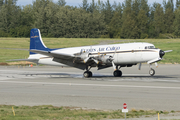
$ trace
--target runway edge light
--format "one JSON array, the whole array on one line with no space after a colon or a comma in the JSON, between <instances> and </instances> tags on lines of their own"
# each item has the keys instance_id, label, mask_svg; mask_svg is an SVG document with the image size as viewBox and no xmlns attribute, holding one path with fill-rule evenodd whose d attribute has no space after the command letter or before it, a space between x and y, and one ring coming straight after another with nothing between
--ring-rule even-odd
<instances>
[{"instance_id":1,"label":"runway edge light","mask_svg":"<svg viewBox=\"0 0 180 120\"><path fill-rule=\"evenodd\" d=\"M126 113L125 114L125 120L126 120L126 114L128 111L126 102L125 104L124 102L122 112Z\"/></svg>"}]
</instances>

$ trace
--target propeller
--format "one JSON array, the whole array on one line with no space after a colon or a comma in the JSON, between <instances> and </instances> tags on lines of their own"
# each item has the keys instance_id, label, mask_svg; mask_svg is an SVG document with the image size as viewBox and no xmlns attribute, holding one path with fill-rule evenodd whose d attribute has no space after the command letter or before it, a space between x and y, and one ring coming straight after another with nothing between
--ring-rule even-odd
<instances>
[{"instance_id":1,"label":"propeller","mask_svg":"<svg viewBox=\"0 0 180 120\"><path fill-rule=\"evenodd\" d=\"M172 52L174 50L170 50L164 51L160 50L159 53L160 58L162 59L162 57L166 54L164 53Z\"/></svg>"},{"instance_id":2,"label":"propeller","mask_svg":"<svg viewBox=\"0 0 180 120\"><path fill-rule=\"evenodd\" d=\"M163 52L165 52L166 53L174 51L172 50L168 50Z\"/></svg>"}]
</instances>

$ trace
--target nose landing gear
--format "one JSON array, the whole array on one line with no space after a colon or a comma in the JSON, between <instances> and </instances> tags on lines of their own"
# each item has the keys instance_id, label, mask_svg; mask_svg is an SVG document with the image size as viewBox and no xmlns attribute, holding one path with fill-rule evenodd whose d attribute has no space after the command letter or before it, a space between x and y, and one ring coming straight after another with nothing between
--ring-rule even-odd
<instances>
[{"instance_id":1,"label":"nose landing gear","mask_svg":"<svg viewBox=\"0 0 180 120\"><path fill-rule=\"evenodd\" d=\"M155 75L155 71L152 67L151 65L153 64L150 64L150 68L149 73L152 77L153 76Z\"/></svg>"},{"instance_id":2,"label":"nose landing gear","mask_svg":"<svg viewBox=\"0 0 180 120\"><path fill-rule=\"evenodd\" d=\"M152 76L154 76L155 72L155 70L151 68L149 71L149 74Z\"/></svg>"}]
</instances>

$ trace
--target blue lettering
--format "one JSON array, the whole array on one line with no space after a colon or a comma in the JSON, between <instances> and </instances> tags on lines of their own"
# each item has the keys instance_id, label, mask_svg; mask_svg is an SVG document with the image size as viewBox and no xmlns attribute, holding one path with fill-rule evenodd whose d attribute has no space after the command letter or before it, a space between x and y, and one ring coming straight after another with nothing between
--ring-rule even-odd
<instances>
[{"instance_id":1,"label":"blue lettering","mask_svg":"<svg viewBox=\"0 0 180 120\"><path fill-rule=\"evenodd\" d=\"M110 51L111 49L112 48L108 47L107 46L106 51Z\"/></svg>"},{"instance_id":2,"label":"blue lettering","mask_svg":"<svg viewBox=\"0 0 180 120\"><path fill-rule=\"evenodd\" d=\"M99 51L104 51L104 48L99 48Z\"/></svg>"}]
</instances>

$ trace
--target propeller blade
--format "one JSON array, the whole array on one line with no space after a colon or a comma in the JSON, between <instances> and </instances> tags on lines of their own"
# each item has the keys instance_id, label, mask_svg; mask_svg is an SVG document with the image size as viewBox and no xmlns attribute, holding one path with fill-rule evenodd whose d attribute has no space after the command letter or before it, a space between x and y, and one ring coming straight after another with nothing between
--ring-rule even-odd
<instances>
[{"instance_id":1,"label":"propeller blade","mask_svg":"<svg viewBox=\"0 0 180 120\"><path fill-rule=\"evenodd\" d=\"M165 53L174 51L172 50L163 51L165 52Z\"/></svg>"},{"instance_id":2,"label":"propeller blade","mask_svg":"<svg viewBox=\"0 0 180 120\"><path fill-rule=\"evenodd\" d=\"M89 57L88 56L85 60L84 58L84 63L86 63L89 59Z\"/></svg>"},{"instance_id":3,"label":"propeller blade","mask_svg":"<svg viewBox=\"0 0 180 120\"><path fill-rule=\"evenodd\" d=\"M139 70L141 70L141 67L142 63L139 63Z\"/></svg>"},{"instance_id":4,"label":"propeller blade","mask_svg":"<svg viewBox=\"0 0 180 120\"><path fill-rule=\"evenodd\" d=\"M99 61L93 58L91 59L97 64L99 64Z\"/></svg>"},{"instance_id":5,"label":"propeller blade","mask_svg":"<svg viewBox=\"0 0 180 120\"><path fill-rule=\"evenodd\" d=\"M115 71L116 69L116 67L113 61L112 60L112 64Z\"/></svg>"}]
</instances>

